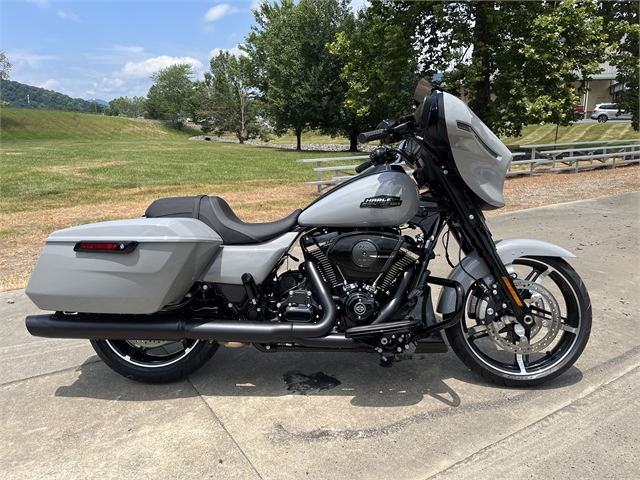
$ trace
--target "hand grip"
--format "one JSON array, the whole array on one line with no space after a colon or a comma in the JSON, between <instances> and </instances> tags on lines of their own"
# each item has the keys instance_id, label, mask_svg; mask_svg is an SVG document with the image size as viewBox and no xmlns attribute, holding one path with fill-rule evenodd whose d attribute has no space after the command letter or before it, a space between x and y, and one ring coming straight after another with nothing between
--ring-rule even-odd
<instances>
[{"instance_id":1,"label":"hand grip","mask_svg":"<svg viewBox=\"0 0 640 480\"><path fill-rule=\"evenodd\" d=\"M371 160L367 160L360 165L355 168L356 173L360 173L366 170L373 165L373 162Z\"/></svg>"},{"instance_id":2,"label":"hand grip","mask_svg":"<svg viewBox=\"0 0 640 480\"><path fill-rule=\"evenodd\" d=\"M359 143L366 143L375 140L379 140L384 139L387 135L387 129L380 129L372 131L360 133L357 138Z\"/></svg>"}]
</instances>

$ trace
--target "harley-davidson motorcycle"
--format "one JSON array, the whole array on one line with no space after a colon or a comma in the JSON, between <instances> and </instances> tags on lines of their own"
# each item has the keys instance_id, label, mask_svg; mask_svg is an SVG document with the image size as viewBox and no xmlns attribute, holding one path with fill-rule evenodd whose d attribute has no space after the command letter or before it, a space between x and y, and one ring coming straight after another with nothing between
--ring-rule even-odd
<instances>
[{"instance_id":1,"label":"harley-davidson motorcycle","mask_svg":"<svg viewBox=\"0 0 640 480\"><path fill-rule=\"evenodd\" d=\"M452 349L465 365L492 383L507 386L534 386L563 374L578 358L588 342L592 319L590 299L581 278L564 259L575 255L548 242L521 238L493 241L482 211L504 207L503 184L513 155L461 100L422 79L415 90L416 112L396 121L384 120L377 130L360 134L359 142L381 140L381 144L356 171L360 174L328 191L305 208L273 223L243 223L222 198L210 196L167 198L154 201L141 218L92 224L56 231L48 239L25 292L40 309L56 313L28 316L25 323L32 336L89 339L100 358L116 372L140 382L166 382L181 379L204 365L219 348L252 345L262 352L373 352L389 363L396 354L447 352L443 330ZM437 277L429 270L439 238L446 248L446 258L452 268L448 278ZM448 251L450 237L458 243L455 268ZM434 310L432 286L440 292ZM406 161L412 177L399 163Z\"/></svg>"}]
</instances>

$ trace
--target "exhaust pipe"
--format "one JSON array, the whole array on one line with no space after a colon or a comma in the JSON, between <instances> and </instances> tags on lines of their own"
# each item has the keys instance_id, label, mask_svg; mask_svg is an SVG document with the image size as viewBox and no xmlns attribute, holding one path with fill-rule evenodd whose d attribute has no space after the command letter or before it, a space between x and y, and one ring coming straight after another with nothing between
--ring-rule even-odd
<instances>
[{"instance_id":1,"label":"exhaust pipe","mask_svg":"<svg viewBox=\"0 0 640 480\"><path fill-rule=\"evenodd\" d=\"M103 339L123 340L132 339L159 340L177 340L186 338L227 342L262 343L276 342L297 343L296 339L306 339L326 336L334 325L337 315L337 310L329 290L322 278L317 266L311 260L305 263L308 277L317 292L319 302L325 314L319 323L307 324L227 321L211 321L199 319L192 319L172 314L162 314L147 316L131 315L82 314L74 321L71 316L60 317L56 314L26 316L26 326L31 335L50 338Z\"/></svg>"}]
</instances>

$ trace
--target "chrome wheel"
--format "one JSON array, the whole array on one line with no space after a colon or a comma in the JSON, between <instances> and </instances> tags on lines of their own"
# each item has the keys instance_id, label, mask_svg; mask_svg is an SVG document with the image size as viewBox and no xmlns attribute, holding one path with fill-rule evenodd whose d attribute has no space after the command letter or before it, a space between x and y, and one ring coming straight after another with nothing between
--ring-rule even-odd
<instances>
[{"instance_id":1,"label":"chrome wheel","mask_svg":"<svg viewBox=\"0 0 640 480\"><path fill-rule=\"evenodd\" d=\"M583 350L588 340L591 327L591 305L586 288L574 270L563 259L535 257L517 259L512 266L517 277L514 282L522 298L531 309L532 325L526 330L506 308L506 304L498 304L485 286L480 282L473 286L467 297L466 314L459 324L446 331L453 349L470 368L495 383L512 386L529 386L541 383L561 374L575 362Z\"/></svg>"},{"instance_id":2,"label":"chrome wheel","mask_svg":"<svg viewBox=\"0 0 640 480\"><path fill-rule=\"evenodd\" d=\"M200 343L200 340L190 340L184 339L180 341L127 340L105 340L106 344L111 348L114 353L124 361L130 364L146 368L159 368L174 364L189 355L192 350Z\"/></svg>"},{"instance_id":3,"label":"chrome wheel","mask_svg":"<svg viewBox=\"0 0 640 480\"><path fill-rule=\"evenodd\" d=\"M128 378L143 382L162 383L182 379L202 366L214 355L218 348L218 344L200 340L184 339L177 341L131 340L91 340L92 346L101 359L116 372Z\"/></svg>"}]
</instances>

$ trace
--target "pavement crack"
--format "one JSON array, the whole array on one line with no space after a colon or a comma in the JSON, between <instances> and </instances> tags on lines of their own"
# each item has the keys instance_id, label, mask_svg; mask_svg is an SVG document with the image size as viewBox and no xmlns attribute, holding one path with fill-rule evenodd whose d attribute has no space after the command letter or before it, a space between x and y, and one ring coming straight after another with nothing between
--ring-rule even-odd
<instances>
[{"instance_id":1,"label":"pavement crack","mask_svg":"<svg viewBox=\"0 0 640 480\"><path fill-rule=\"evenodd\" d=\"M187 381L192 387L206 407L217 421L225 432L241 453L247 461L254 471L260 480L264 480L262 476L259 472L246 453L231 434L228 430L225 425L217 415L211 407L205 400L200 392L197 388L193 383L189 377L187 377Z\"/></svg>"}]
</instances>

